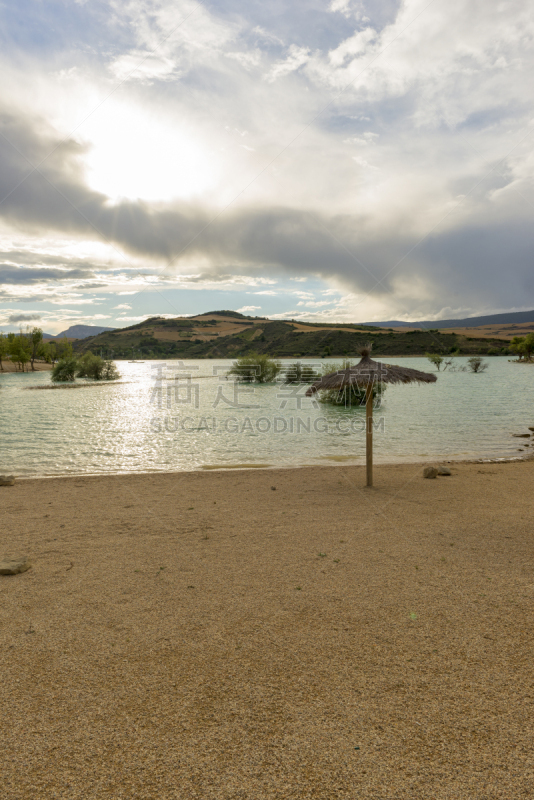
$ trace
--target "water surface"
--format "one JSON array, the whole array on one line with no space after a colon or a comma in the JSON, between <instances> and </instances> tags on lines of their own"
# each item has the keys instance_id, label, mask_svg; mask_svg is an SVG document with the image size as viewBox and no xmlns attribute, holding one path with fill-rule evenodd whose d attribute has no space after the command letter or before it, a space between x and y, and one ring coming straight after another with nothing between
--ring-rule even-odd
<instances>
[{"instance_id":1,"label":"water surface","mask_svg":"<svg viewBox=\"0 0 534 800\"><path fill-rule=\"evenodd\" d=\"M363 463L365 454L364 410L317 405L304 396L306 386L297 391L278 384L249 387L225 379L230 360L169 361L161 374L162 361L139 363L116 362L122 375L121 382L79 389L27 391L28 387L50 384L50 372L0 375L0 473L14 473L18 476L114 473L206 469L222 466L288 466L335 463ZM511 436L534 425L534 367L510 363L506 357L488 358L489 368L485 373L441 372L436 384L390 386L375 413L374 455L376 463L519 456L524 442ZM398 358L388 362L433 372L426 359ZM458 367L468 360L457 358Z\"/></svg>"}]
</instances>

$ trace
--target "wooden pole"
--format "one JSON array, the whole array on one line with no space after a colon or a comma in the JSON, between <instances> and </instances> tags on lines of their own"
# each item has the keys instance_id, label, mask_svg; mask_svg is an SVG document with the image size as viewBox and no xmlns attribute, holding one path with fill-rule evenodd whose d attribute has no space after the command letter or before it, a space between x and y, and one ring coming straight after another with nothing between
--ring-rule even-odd
<instances>
[{"instance_id":1,"label":"wooden pole","mask_svg":"<svg viewBox=\"0 0 534 800\"><path fill-rule=\"evenodd\" d=\"M373 487L373 439L372 434L373 412L373 387L372 383L369 383L366 388L366 467L367 487Z\"/></svg>"}]
</instances>

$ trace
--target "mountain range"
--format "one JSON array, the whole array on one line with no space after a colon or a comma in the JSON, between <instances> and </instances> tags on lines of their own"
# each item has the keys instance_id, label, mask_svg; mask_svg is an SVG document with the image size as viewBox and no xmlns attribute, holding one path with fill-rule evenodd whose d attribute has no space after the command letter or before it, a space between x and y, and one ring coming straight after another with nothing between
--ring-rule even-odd
<instances>
[{"instance_id":1,"label":"mountain range","mask_svg":"<svg viewBox=\"0 0 534 800\"><path fill-rule=\"evenodd\" d=\"M73 325L58 334L53 334L43 333L43 339L55 339L64 338L83 339L88 337L97 335L104 332L115 330L114 328L99 326L94 326L78 324L79 325Z\"/></svg>"},{"instance_id":2,"label":"mountain range","mask_svg":"<svg viewBox=\"0 0 534 800\"><path fill-rule=\"evenodd\" d=\"M396 320L365 323L363 324L384 328L392 328L401 327L431 329L456 328L461 328L476 327L486 325L511 324L534 323L534 310L521 312L513 312L459 319L432 320L409 322Z\"/></svg>"}]
</instances>

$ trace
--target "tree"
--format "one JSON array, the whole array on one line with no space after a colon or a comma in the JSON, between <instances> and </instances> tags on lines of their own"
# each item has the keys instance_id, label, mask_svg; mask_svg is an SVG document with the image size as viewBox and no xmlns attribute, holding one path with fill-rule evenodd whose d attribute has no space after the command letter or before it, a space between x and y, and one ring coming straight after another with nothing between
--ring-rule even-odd
<instances>
[{"instance_id":1,"label":"tree","mask_svg":"<svg viewBox=\"0 0 534 800\"><path fill-rule=\"evenodd\" d=\"M22 371L24 371L25 364L30 360L31 355L31 351L29 339L20 330L19 335L12 334L8 334L9 350L12 360L16 362Z\"/></svg>"},{"instance_id":2,"label":"tree","mask_svg":"<svg viewBox=\"0 0 534 800\"><path fill-rule=\"evenodd\" d=\"M2 361L3 357L7 356L9 351L9 344L8 340L3 333L0 333L0 370L4 370Z\"/></svg>"},{"instance_id":3,"label":"tree","mask_svg":"<svg viewBox=\"0 0 534 800\"><path fill-rule=\"evenodd\" d=\"M530 361L534 350L534 333L530 333L525 336L523 344L523 351L526 358Z\"/></svg>"},{"instance_id":4,"label":"tree","mask_svg":"<svg viewBox=\"0 0 534 800\"><path fill-rule=\"evenodd\" d=\"M65 336L62 339L56 340L57 355L59 359L64 359L73 357L73 350L72 343L67 340Z\"/></svg>"},{"instance_id":5,"label":"tree","mask_svg":"<svg viewBox=\"0 0 534 800\"><path fill-rule=\"evenodd\" d=\"M426 353L426 356L430 363L436 367L439 372L444 359L441 355L437 354Z\"/></svg>"},{"instance_id":6,"label":"tree","mask_svg":"<svg viewBox=\"0 0 534 800\"><path fill-rule=\"evenodd\" d=\"M56 359L57 355L56 346L54 342L43 342L41 349L41 353L46 363L54 363Z\"/></svg>"},{"instance_id":7,"label":"tree","mask_svg":"<svg viewBox=\"0 0 534 800\"><path fill-rule=\"evenodd\" d=\"M247 382L268 383L274 381L282 369L281 363L272 359L266 354L251 353L238 359L234 363L227 375L235 375L237 380Z\"/></svg>"},{"instance_id":8,"label":"tree","mask_svg":"<svg viewBox=\"0 0 534 800\"><path fill-rule=\"evenodd\" d=\"M34 362L36 357L41 354L41 352L43 341L43 332L41 328L37 327L34 327L28 331L27 336L30 346L30 356L31 370L35 372Z\"/></svg>"},{"instance_id":9,"label":"tree","mask_svg":"<svg viewBox=\"0 0 534 800\"><path fill-rule=\"evenodd\" d=\"M474 356L468 359L469 370L474 373L480 373L486 370L488 366L487 362L484 362L481 356Z\"/></svg>"},{"instance_id":10,"label":"tree","mask_svg":"<svg viewBox=\"0 0 534 800\"><path fill-rule=\"evenodd\" d=\"M524 348L525 338L526 337L514 336L510 342L509 349L515 354L519 356L519 360L521 360L525 354Z\"/></svg>"}]
</instances>

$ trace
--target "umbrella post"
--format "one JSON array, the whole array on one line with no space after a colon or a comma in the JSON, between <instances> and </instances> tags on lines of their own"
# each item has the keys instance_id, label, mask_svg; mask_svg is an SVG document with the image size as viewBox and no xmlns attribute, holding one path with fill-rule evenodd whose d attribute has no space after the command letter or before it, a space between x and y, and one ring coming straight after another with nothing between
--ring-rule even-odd
<instances>
[{"instance_id":1,"label":"umbrella post","mask_svg":"<svg viewBox=\"0 0 534 800\"><path fill-rule=\"evenodd\" d=\"M366 477L367 479L366 484L369 488L373 486L373 438L372 434L373 414L373 386L372 382L369 382L366 387Z\"/></svg>"}]
</instances>

